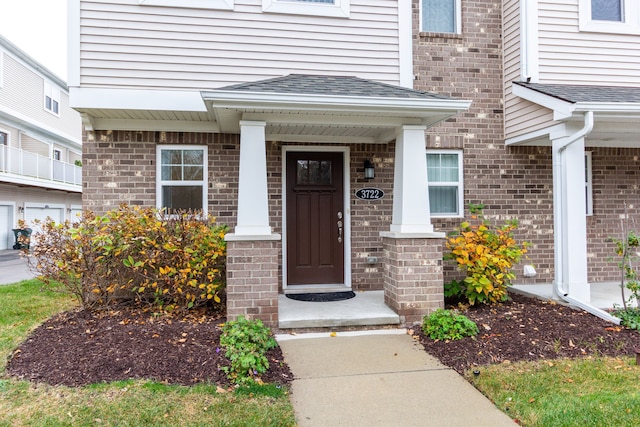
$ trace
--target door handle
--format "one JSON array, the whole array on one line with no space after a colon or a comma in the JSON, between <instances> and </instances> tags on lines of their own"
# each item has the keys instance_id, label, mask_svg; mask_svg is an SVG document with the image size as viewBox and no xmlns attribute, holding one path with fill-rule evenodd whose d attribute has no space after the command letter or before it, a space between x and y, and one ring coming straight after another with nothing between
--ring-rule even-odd
<instances>
[{"instance_id":1,"label":"door handle","mask_svg":"<svg viewBox=\"0 0 640 427\"><path fill-rule=\"evenodd\" d=\"M342 212L338 212L337 215L338 219L337 224L339 234L338 239L338 243L342 243L343 235L343 227L342 216Z\"/></svg>"}]
</instances>

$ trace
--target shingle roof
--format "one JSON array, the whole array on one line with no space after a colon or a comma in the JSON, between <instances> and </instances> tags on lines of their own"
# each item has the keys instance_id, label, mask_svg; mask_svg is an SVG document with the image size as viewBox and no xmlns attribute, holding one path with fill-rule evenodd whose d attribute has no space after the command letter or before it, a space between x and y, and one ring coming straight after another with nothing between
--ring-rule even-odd
<instances>
[{"instance_id":1,"label":"shingle roof","mask_svg":"<svg viewBox=\"0 0 640 427\"><path fill-rule=\"evenodd\" d=\"M451 98L433 93L405 88L350 76L335 76L290 74L286 76L268 79L255 82L237 84L220 88L217 90L238 91L309 95L327 95L357 97L408 98L435 99L447 100Z\"/></svg>"},{"instance_id":2,"label":"shingle roof","mask_svg":"<svg viewBox=\"0 0 640 427\"><path fill-rule=\"evenodd\" d=\"M591 103L597 102L610 103L618 102L627 103L640 102L640 87L617 87L607 86L573 85L543 84L532 83L514 82L514 84L572 103L586 102Z\"/></svg>"}]
</instances>

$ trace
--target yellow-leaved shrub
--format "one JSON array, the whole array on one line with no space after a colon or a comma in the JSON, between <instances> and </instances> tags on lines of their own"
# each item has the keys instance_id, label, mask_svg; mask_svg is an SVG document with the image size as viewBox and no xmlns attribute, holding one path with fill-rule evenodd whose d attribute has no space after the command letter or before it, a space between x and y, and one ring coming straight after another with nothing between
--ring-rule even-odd
<instances>
[{"instance_id":1,"label":"yellow-leaved shrub","mask_svg":"<svg viewBox=\"0 0 640 427\"><path fill-rule=\"evenodd\" d=\"M225 285L226 245L224 238L228 228L204 217L200 212L185 212L169 215L154 208L144 208L123 205L99 217L87 210L78 222L57 224L50 220L42 222L34 237L37 243L32 249L32 266L46 283L55 285L74 294L85 308L106 307L113 301L150 304L164 310L180 310L221 303Z\"/></svg>"}]
</instances>

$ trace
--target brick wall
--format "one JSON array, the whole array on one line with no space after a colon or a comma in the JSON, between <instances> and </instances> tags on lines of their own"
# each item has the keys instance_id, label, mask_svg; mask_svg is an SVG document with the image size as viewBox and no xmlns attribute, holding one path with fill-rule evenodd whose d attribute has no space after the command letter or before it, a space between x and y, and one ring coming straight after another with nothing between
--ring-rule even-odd
<instances>
[{"instance_id":1,"label":"brick wall","mask_svg":"<svg viewBox=\"0 0 640 427\"><path fill-rule=\"evenodd\" d=\"M180 144L207 145L209 177L208 200L209 214L216 217L217 221L233 227L236 223L239 153L239 135L171 132L102 131L86 134L83 146L83 201L85 208L101 214L123 203L144 206L156 206L156 144ZM379 231L388 231L391 220L392 201L394 144L357 144L350 146L350 168L351 181L350 206L352 217L352 275L353 287L358 290L383 289L382 273L383 263L382 243L379 235ZM271 223L276 233L282 233L282 143L267 142L267 174ZM365 187L378 187L386 193L382 200L368 201L357 199L354 194L356 190ZM363 178L363 165L366 158L375 164L376 175L373 180L368 181ZM367 257L376 256L380 262L372 265L367 264ZM278 272L280 287L283 272L279 266ZM282 262L280 249L277 254L280 267Z\"/></svg>"},{"instance_id":2,"label":"brick wall","mask_svg":"<svg viewBox=\"0 0 640 427\"><path fill-rule=\"evenodd\" d=\"M398 313L402 324L420 323L422 318L444 305L442 264L441 239L437 238L421 239L398 239L384 237L383 241L384 251L387 262L384 269L384 302Z\"/></svg>"},{"instance_id":3,"label":"brick wall","mask_svg":"<svg viewBox=\"0 0 640 427\"><path fill-rule=\"evenodd\" d=\"M525 263L533 263L538 271L537 282L550 282L553 277L553 207L551 150L547 147L505 147L503 133L501 1L463 0L462 19L462 33L458 35L419 33L419 2L413 1L414 38L414 71L417 76L413 86L417 89L432 91L459 99L472 100L470 110L459 114L438 125L427 130L427 148L462 149L464 162L464 204L484 203L487 217L501 223L504 219L519 218L524 231L518 233L516 238L528 240L534 244ZM434 219L434 228L438 231L449 231L459 224L460 218L452 219ZM445 269L445 281L454 277L453 266L449 265ZM522 267L518 266L516 274L521 275Z\"/></svg>"}]
</instances>

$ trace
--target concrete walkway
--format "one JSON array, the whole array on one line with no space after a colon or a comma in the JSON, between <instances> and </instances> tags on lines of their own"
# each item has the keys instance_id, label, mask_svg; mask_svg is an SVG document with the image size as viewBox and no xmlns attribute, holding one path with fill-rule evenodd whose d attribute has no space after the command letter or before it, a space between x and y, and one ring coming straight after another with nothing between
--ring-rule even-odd
<instances>
[{"instance_id":1,"label":"concrete walkway","mask_svg":"<svg viewBox=\"0 0 640 427\"><path fill-rule=\"evenodd\" d=\"M429 355L403 329L338 333L334 338L328 333L292 335L280 335L276 337L295 378L292 385L291 400L299 427L316 426L462 426L486 427L515 426L514 422L458 374Z\"/></svg>"},{"instance_id":2,"label":"concrete walkway","mask_svg":"<svg viewBox=\"0 0 640 427\"><path fill-rule=\"evenodd\" d=\"M21 251L19 250L0 250L0 285L10 284L33 278L35 275L29 270L25 257L20 255Z\"/></svg>"}]
</instances>

